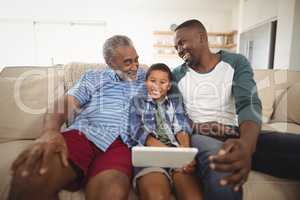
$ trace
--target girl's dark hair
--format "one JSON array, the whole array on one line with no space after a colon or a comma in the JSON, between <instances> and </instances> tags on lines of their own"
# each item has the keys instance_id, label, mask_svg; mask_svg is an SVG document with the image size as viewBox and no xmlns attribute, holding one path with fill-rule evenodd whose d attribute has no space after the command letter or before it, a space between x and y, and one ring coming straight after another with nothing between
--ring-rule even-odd
<instances>
[{"instance_id":1,"label":"girl's dark hair","mask_svg":"<svg viewBox=\"0 0 300 200\"><path fill-rule=\"evenodd\" d=\"M165 72L168 74L169 81L172 82L172 73L168 66L166 64L162 63L157 63L152 65L151 65L146 74L146 80L147 80L151 72L157 70Z\"/></svg>"}]
</instances>

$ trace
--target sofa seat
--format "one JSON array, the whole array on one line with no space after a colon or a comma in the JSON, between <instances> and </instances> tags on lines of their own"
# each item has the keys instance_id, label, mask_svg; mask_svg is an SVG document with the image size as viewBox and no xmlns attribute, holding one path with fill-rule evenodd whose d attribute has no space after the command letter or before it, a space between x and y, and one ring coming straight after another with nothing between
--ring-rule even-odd
<instances>
[{"instance_id":1,"label":"sofa seat","mask_svg":"<svg viewBox=\"0 0 300 200\"><path fill-rule=\"evenodd\" d=\"M262 130L273 131L281 132L286 133L300 134L300 125L299 125L295 123L279 122L272 122L274 123L263 124L262 126Z\"/></svg>"},{"instance_id":2,"label":"sofa seat","mask_svg":"<svg viewBox=\"0 0 300 200\"><path fill-rule=\"evenodd\" d=\"M286 199L293 200L300 199L300 184L299 182L283 179L278 178L264 174L259 172L251 171L250 175L248 180L244 186L244 200L262 199L266 199L279 200ZM33 143L33 140L19 140L21 141L16 141L4 143L1 143L0 159L0 175L1 179L0 186L1 189L0 194L0 199L6 199L7 193L9 189L9 184L11 177L7 170L10 166L17 155L24 149ZM59 194L60 199L67 200L85 200L84 195L82 190L76 192L62 191ZM137 200L137 198L132 190L129 196L129 200ZM282 188L286 188L283 191Z\"/></svg>"},{"instance_id":3,"label":"sofa seat","mask_svg":"<svg viewBox=\"0 0 300 200\"><path fill-rule=\"evenodd\" d=\"M25 108L28 107L32 108L36 111L51 105L52 101L59 97L60 93L65 93L79 78L87 69L104 69L105 65L101 64L71 63L63 66L41 67L12 67L4 68L2 72L0 66L0 89L4 94L0 99L0 159L0 200L5 200L8 191L11 178L9 171L10 166L20 152L33 143L34 139L38 138L41 134L42 120L43 113L39 113L26 112L18 103L14 92L15 86L22 77L27 77L22 83L19 97L24 101ZM300 72L283 70L254 70L254 77L257 83L259 95L262 101L263 113L263 125L261 129L280 132L288 132L296 134L300 134L300 115L297 102L295 100L299 99L300 87L295 85L300 83ZM300 182L289 180L276 178L259 172L251 171L249 178L244 187L244 200L300 200ZM59 194L61 200L85 200L83 191L71 192L62 190ZM128 200L137 200L132 190Z\"/></svg>"},{"instance_id":4,"label":"sofa seat","mask_svg":"<svg viewBox=\"0 0 300 200\"><path fill-rule=\"evenodd\" d=\"M300 198L300 182L296 181L293 181L285 179L278 178L258 172L252 170L249 176L248 180L245 184L243 188L244 188L244 196L243 200L254 200L258 199L265 200L299 200Z\"/></svg>"}]
</instances>

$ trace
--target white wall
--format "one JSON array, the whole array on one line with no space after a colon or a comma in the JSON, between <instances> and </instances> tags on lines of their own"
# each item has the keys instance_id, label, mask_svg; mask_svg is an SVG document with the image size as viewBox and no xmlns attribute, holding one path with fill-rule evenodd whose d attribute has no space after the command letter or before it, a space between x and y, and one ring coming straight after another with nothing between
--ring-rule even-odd
<instances>
[{"instance_id":1,"label":"white wall","mask_svg":"<svg viewBox=\"0 0 300 200\"><path fill-rule=\"evenodd\" d=\"M300 0L297 0L296 3L294 11L295 13L294 20L293 33L291 49L290 56L290 69L300 71L300 55L299 57L300 49Z\"/></svg>"},{"instance_id":2,"label":"white wall","mask_svg":"<svg viewBox=\"0 0 300 200\"><path fill-rule=\"evenodd\" d=\"M239 0L242 5L241 10L242 8L242 15L240 16L242 23L241 32L244 32L249 29L257 26L271 19L276 17L278 12L278 1L282 1L280 0ZM289 1L287 0L282 0L285 1Z\"/></svg>"},{"instance_id":3,"label":"white wall","mask_svg":"<svg viewBox=\"0 0 300 200\"><path fill-rule=\"evenodd\" d=\"M240 20L241 18L239 31L244 32L271 21L277 18L277 28L275 48L274 68L281 69L286 69L290 67L291 51L295 13L296 12L300 12L299 9L296 11L295 6L295 0L240 0ZM299 34L295 37L299 38Z\"/></svg>"},{"instance_id":4,"label":"white wall","mask_svg":"<svg viewBox=\"0 0 300 200\"><path fill-rule=\"evenodd\" d=\"M276 37L275 54L274 66L279 69L286 69L290 68L290 61L291 51L292 39L293 27L294 23L295 3L296 0L279 0L278 9L278 16L277 33Z\"/></svg>"},{"instance_id":5,"label":"white wall","mask_svg":"<svg viewBox=\"0 0 300 200\"><path fill-rule=\"evenodd\" d=\"M232 24L232 7L237 4L238 0L228 0L224 1L214 0L188 0L184 1L178 0L154 0L150 1L132 0L111 0L107 1L95 0L29 0L25 1L19 0L2 0L0 3L0 18L36 19L41 20L45 19L66 20L103 20L107 22L106 37L116 34L125 34L132 38L140 55L140 62L150 64L157 60L153 60L153 39L152 32L155 30L168 30L170 25L174 23L179 23L191 18L196 18L202 21L209 31L229 31L233 29ZM173 66L180 64L182 60L176 59L162 60ZM100 62L104 60L99 57ZM102 46L99 43L99 48Z\"/></svg>"}]
</instances>

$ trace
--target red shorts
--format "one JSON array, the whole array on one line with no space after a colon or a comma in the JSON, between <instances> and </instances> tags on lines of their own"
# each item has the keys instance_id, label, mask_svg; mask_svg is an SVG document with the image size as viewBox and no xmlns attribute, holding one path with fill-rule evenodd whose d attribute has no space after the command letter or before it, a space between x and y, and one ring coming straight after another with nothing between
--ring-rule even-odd
<instances>
[{"instance_id":1,"label":"red shorts","mask_svg":"<svg viewBox=\"0 0 300 200\"><path fill-rule=\"evenodd\" d=\"M80 184L84 183L92 177L103 171L111 169L117 170L127 175L131 180L132 174L131 151L119 138L114 141L105 152L102 151L90 141L85 137L85 135L77 130L71 130L62 133L68 148L68 158L74 165L80 169L82 177L80 181Z\"/></svg>"}]
</instances>

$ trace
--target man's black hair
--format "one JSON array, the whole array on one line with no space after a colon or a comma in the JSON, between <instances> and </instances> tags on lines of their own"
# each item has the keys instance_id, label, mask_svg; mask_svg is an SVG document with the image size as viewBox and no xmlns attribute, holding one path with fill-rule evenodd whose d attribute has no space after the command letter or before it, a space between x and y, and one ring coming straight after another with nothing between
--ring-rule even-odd
<instances>
[{"instance_id":1,"label":"man's black hair","mask_svg":"<svg viewBox=\"0 0 300 200\"><path fill-rule=\"evenodd\" d=\"M172 73L170 69L166 64L162 63L155 63L157 64L152 64L148 70L146 74L146 80L147 80L151 72L157 70L165 72L168 74L169 81L171 82L172 80Z\"/></svg>"},{"instance_id":2,"label":"man's black hair","mask_svg":"<svg viewBox=\"0 0 300 200\"><path fill-rule=\"evenodd\" d=\"M200 21L195 19L190 19L192 20L188 20L182 23L176 27L175 31L176 31L182 28L196 28L200 30L198 31L205 32L206 32L206 28L204 26Z\"/></svg>"}]
</instances>

